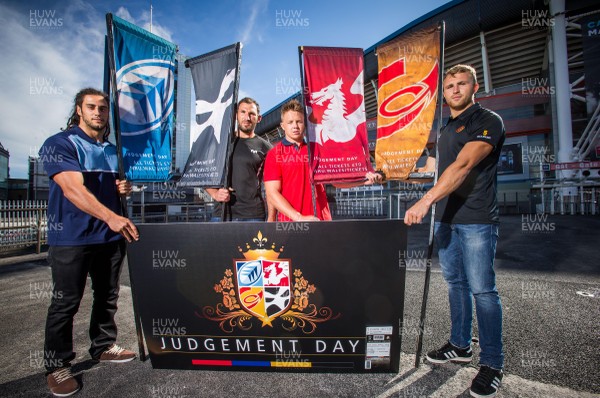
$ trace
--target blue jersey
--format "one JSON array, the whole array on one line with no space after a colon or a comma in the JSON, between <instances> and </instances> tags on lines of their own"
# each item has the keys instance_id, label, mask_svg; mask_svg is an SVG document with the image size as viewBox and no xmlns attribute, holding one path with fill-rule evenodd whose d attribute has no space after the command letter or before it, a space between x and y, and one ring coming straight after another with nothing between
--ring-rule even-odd
<instances>
[{"instance_id":1,"label":"blue jersey","mask_svg":"<svg viewBox=\"0 0 600 398\"><path fill-rule=\"evenodd\" d=\"M49 189L48 218L48 245L53 246L76 246L106 243L122 239L121 235L112 231L106 223L82 211L66 198L60 186L54 182L53 177L60 172L73 171L82 173L85 187L105 206L117 214L121 215L121 206L116 184L118 173L117 147L107 141L103 143L97 142L84 133L79 127L74 127L49 137L40 149L39 154L45 170L50 178Z\"/></svg>"}]
</instances>

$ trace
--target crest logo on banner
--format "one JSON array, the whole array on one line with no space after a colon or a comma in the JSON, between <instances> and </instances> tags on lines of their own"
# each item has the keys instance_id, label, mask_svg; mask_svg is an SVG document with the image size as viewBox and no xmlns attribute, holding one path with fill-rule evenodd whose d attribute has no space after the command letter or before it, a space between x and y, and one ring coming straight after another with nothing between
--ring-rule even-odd
<instances>
[{"instance_id":1,"label":"crest logo on banner","mask_svg":"<svg viewBox=\"0 0 600 398\"><path fill-rule=\"evenodd\" d=\"M291 290L289 274L290 268L290 261L284 261L251 260L251 261L242 260L235 261L235 266L237 281L237 292L242 308L262 320L263 325L271 325L271 321L286 310L290 304Z\"/></svg>"},{"instance_id":2,"label":"crest logo on banner","mask_svg":"<svg viewBox=\"0 0 600 398\"><path fill-rule=\"evenodd\" d=\"M219 93L214 102L211 102L200 99L196 101L196 118L198 122L198 128L199 134L210 131L209 127L212 127L212 132L217 143L220 144L222 135L227 135L228 131L223 134L222 126L225 120L226 112L227 109L233 101L233 91L232 87L235 79L235 69L228 70L220 86ZM205 114L211 115L203 122L199 122ZM197 139L197 135L193 137L194 142Z\"/></svg>"},{"instance_id":3,"label":"crest logo on banner","mask_svg":"<svg viewBox=\"0 0 600 398\"><path fill-rule=\"evenodd\" d=\"M384 118L393 118L395 121L387 125L381 126L378 131L379 138L385 138L419 120L424 109L428 107L435 98L439 68L437 60L431 70L424 79L409 86L400 87L381 102L378 110L380 115ZM383 70L380 76L380 85L383 85L395 79L400 78L406 74L406 59L402 58L389 67L402 72L393 77L386 73L389 69ZM408 100L405 99L404 96L408 96Z\"/></svg>"},{"instance_id":4,"label":"crest logo on banner","mask_svg":"<svg viewBox=\"0 0 600 398\"><path fill-rule=\"evenodd\" d=\"M121 135L126 136L133 136L147 133L160 128L163 123L167 122L173 111L173 101L174 79L171 62L156 60L144 60L130 63L119 70L117 74L121 123Z\"/></svg>"},{"instance_id":5,"label":"crest logo on banner","mask_svg":"<svg viewBox=\"0 0 600 398\"><path fill-rule=\"evenodd\" d=\"M330 307L318 307L310 302L310 295L316 291L316 287L307 280L300 269L292 270L291 259L278 258L283 251L283 246L277 252L273 242L270 249L264 248L269 240L260 232L253 238L254 248L246 243L246 252L239 248L244 258L233 260L234 270L226 269L223 277L214 287L215 292L222 294L222 302L213 307L209 306L204 307L200 316L218 322L224 332L231 333L236 328L243 330L250 330L258 319L261 323L261 327L270 327L279 326L288 332L299 328L306 334L311 334L317 329L317 324L337 318Z\"/></svg>"},{"instance_id":6,"label":"crest logo on banner","mask_svg":"<svg viewBox=\"0 0 600 398\"><path fill-rule=\"evenodd\" d=\"M321 145L329 140L339 143L344 143L353 139L356 135L358 126L365 121L364 98L362 94L363 80L363 75L361 71L349 89L349 94L354 95L361 95L362 101L349 115L346 108L346 95L342 88L344 83L342 78L338 78L335 82L330 84L318 91L311 93L310 98L311 107L307 108L311 117L308 118L309 128L314 129L315 133L316 142ZM313 123L311 119L316 118L317 113L316 106L323 107L320 118Z\"/></svg>"}]
</instances>

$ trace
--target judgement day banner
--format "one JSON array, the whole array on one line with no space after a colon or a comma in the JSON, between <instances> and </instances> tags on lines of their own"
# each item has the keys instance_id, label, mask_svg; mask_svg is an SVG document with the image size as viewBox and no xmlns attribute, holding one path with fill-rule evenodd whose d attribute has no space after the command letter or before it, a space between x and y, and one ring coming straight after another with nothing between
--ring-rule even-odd
<instances>
[{"instance_id":1,"label":"judgement day banner","mask_svg":"<svg viewBox=\"0 0 600 398\"><path fill-rule=\"evenodd\" d=\"M142 239L128 246L129 265L143 330L153 367L180 369L247 369L362 372L398 372L400 345L399 327L403 313L405 269L400 266L400 255L406 248L406 229L401 220L365 221L314 223L247 223L142 224L138 226ZM328 243L331 236L336 236L336 245Z\"/></svg>"},{"instance_id":2,"label":"judgement day banner","mask_svg":"<svg viewBox=\"0 0 600 398\"><path fill-rule=\"evenodd\" d=\"M113 106L113 111L118 113L120 129L120 141L123 157L123 164L126 178L131 181L165 181L169 179L171 168L171 148L174 114L174 82L176 45L109 13L107 19L111 21L113 48L109 49L114 55L118 101L118 107Z\"/></svg>"}]
</instances>

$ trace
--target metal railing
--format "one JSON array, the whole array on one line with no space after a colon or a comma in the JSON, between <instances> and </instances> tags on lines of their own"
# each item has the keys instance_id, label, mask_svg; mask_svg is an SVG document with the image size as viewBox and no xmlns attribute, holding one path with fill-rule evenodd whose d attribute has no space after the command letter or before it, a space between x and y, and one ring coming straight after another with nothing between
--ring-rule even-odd
<instances>
[{"instance_id":1,"label":"metal railing","mask_svg":"<svg viewBox=\"0 0 600 398\"><path fill-rule=\"evenodd\" d=\"M334 219L352 219L371 218L376 219L380 218L395 219L403 218L405 213L408 208L422 197L426 190L415 185L410 189L399 190L395 189L349 189L337 190L334 199L330 204L332 215Z\"/></svg>"},{"instance_id":2,"label":"metal railing","mask_svg":"<svg viewBox=\"0 0 600 398\"><path fill-rule=\"evenodd\" d=\"M572 182L556 181L533 185L532 189L537 191L535 194L538 199L536 206L536 213L542 213L569 215L590 215L594 216L600 214L600 181L588 181Z\"/></svg>"},{"instance_id":3,"label":"metal railing","mask_svg":"<svg viewBox=\"0 0 600 398\"><path fill-rule=\"evenodd\" d=\"M46 243L47 239L47 201L0 201L0 253L4 253L12 250L35 246L36 253L40 253L42 245Z\"/></svg>"},{"instance_id":4,"label":"metal railing","mask_svg":"<svg viewBox=\"0 0 600 398\"><path fill-rule=\"evenodd\" d=\"M535 213L596 215L600 214L600 182L588 181L574 185L557 182L533 185L529 193L523 192L500 193L498 199L501 214ZM387 189L373 190L337 190L334 199L330 204L333 219L359 219L363 218L380 219L395 219L402 218L409 207L422 197L425 191L420 189L407 190ZM48 221L46 201L0 201L0 255L19 249L34 247L36 252L40 253L43 245L47 243ZM128 207L129 216L135 223L209 222L213 214L214 204L209 202L203 203L162 203L142 204L129 202ZM577 188L572 196L561 195L562 191L567 188Z\"/></svg>"},{"instance_id":5,"label":"metal railing","mask_svg":"<svg viewBox=\"0 0 600 398\"><path fill-rule=\"evenodd\" d=\"M135 223L159 223L182 222L203 222L210 221L213 213L214 205L213 203L192 204L188 203L154 203L150 204L132 203L128 203L128 210L129 218Z\"/></svg>"}]
</instances>

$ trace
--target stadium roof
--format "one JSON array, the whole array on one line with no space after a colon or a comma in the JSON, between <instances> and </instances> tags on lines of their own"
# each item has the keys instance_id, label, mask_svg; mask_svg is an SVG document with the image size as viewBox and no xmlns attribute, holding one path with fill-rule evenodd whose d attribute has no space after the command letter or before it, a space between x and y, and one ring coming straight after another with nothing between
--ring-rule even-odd
<instances>
[{"instance_id":1,"label":"stadium roof","mask_svg":"<svg viewBox=\"0 0 600 398\"><path fill-rule=\"evenodd\" d=\"M387 42L403 34L419 30L429 26L445 22L445 38L446 48L457 44L467 52L479 51L479 32L490 32L506 26L515 25L514 30L505 33L503 40L508 42L510 47L510 35L519 30L522 36L521 22L530 10L548 10L543 0L513 0L502 2L495 0L454 0L443 5L402 27L365 50L365 61L364 72L365 84L377 79L377 60L375 51L379 45ZM274 107L263 115L261 123L257 127L257 133L261 135L276 129L280 121L280 116L278 111L282 104L293 98L299 97L299 91ZM544 46L539 46L540 42L545 42L546 32L542 31L532 32L529 37L519 37L521 41L531 41L536 50L535 52L526 49L532 62L539 62L540 57L544 57ZM566 2L567 14L571 10L575 10L579 13L598 8L595 0L571 0ZM501 65L506 69L512 69L510 65ZM521 75L531 74L531 66L529 71ZM366 93L368 97L373 97L370 93ZM375 100L366 98L367 102ZM539 69L539 65L534 66Z\"/></svg>"}]
</instances>

